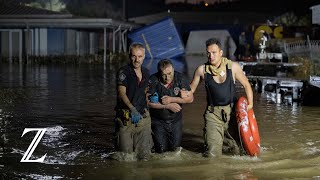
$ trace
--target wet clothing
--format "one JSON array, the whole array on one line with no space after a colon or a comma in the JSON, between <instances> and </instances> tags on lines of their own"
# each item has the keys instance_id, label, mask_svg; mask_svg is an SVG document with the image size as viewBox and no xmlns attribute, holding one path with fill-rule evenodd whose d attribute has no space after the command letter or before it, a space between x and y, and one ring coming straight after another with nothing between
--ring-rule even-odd
<instances>
[{"instance_id":1,"label":"wet clothing","mask_svg":"<svg viewBox=\"0 0 320 180\"><path fill-rule=\"evenodd\" d=\"M183 125L182 116L181 118L177 118L172 120L163 120L155 118L152 118L152 127L154 142L154 147L156 152L161 153L167 151L174 151L178 146L179 148L182 140L182 131Z\"/></svg>"},{"instance_id":2,"label":"wet clothing","mask_svg":"<svg viewBox=\"0 0 320 180\"><path fill-rule=\"evenodd\" d=\"M232 70L226 67L226 78L224 82L220 83L215 82L211 75L207 73L204 74L205 85L207 94L207 100L208 106L205 112L204 117L205 121L204 134L204 138L206 151L204 155L209 157L220 156L224 150L232 154L239 154L239 148L236 142L229 132L228 133L229 127L230 117L232 113L232 109L235 98L235 88L233 79L232 74Z\"/></svg>"},{"instance_id":3,"label":"wet clothing","mask_svg":"<svg viewBox=\"0 0 320 180\"><path fill-rule=\"evenodd\" d=\"M223 152L238 155L240 154L240 151L236 141L234 139L230 134L228 130L229 129L229 125L231 112L231 108L228 104L227 106L215 106L212 108L208 107L204 115L205 123L204 131L205 149L206 150L205 155L209 157L220 156Z\"/></svg>"},{"instance_id":4,"label":"wet clothing","mask_svg":"<svg viewBox=\"0 0 320 180\"><path fill-rule=\"evenodd\" d=\"M152 145L151 126L151 122L150 115L147 109L146 93L148 85L149 77L149 72L146 68L142 67L142 78L140 83L137 77L133 68L129 64L119 69L117 76L117 86L126 86L126 94L131 102L143 117L137 124L132 124L130 117L130 110L121 99L119 96L117 99L117 104L115 108L116 113L115 122L115 146L117 151L125 152L128 153L135 152L138 158L142 159L146 158L151 152Z\"/></svg>"},{"instance_id":5,"label":"wet clothing","mask_svg":"<svg viewBox=\"0 0 320 180\"><path fill-rule=\"evenodd\" d=\"M175 113L167 109L156 109L150 108L150 112L152 121L152 125L153 137L155 145L155 151L160 153L167 151L173 151L181 145L182 133L182 128L183 124L182 119L182 111ZM156 91L159 95L159 103L162 103L161 98L166 95L172 97L180 97L180 90L184 89L190 91L191 89L188 80L179 72L175 71L173 81L167 88L161 83L161 74L157 73L153 74L150 78L149 87L149 93L153 95Z\"/></svg>"},{"instance_id":6,"label":"wet clothing","mask_svg":"<svg viewBox=\"0 0 320 180\"><path fill-rule=\"evenodd\" d=\"M140 159L147 159L151 153L151 149L153 145L151 134L151 120L149 112L145 111L147 112L143 114L143 118L136 124L132 124L130 120L126 122L122 119L118 117L115 120L115 146L117 150L122 152L129 153L135 152L137 154L137 158Z\"/></svg>"}]
</instances>

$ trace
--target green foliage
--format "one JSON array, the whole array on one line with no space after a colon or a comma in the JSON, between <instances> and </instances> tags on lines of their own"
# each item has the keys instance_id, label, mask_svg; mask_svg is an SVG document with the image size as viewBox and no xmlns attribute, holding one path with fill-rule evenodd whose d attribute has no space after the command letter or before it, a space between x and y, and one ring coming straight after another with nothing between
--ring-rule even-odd
<instances>
[{"instance_id":1,"label":"green foliage","mask_svg":"<svg viewBox=\"0 0 320 180\"><path fill-rule=\"evenodd\" d=\"M310 15L306 15L298 17L292 12L287 12L275 18L273 23L282 25L287 26L307 26L311 25L311 19Z\"/></svg>"},{"instance_id":2,"label":"green foliage","mask_svg":"<svg viewBox=\"0 0 320 180\"><path fill-rule=\"evenodd\" d=\"M66 10L66 5L63 1L57 0L37 0L29 3L25 3L25 5L36 8L40 8L49 10L54 11L61 12L65 12Z\"/></svg>"},{"instance_id":3,"label":"green foliage","mask_svg":"<svg viewBox=\"0 0 320 180\"><path fill-rule=\"evenodd\" d=\"M312 76L312 72L314 72L314 65L311 60L308 56L296 56L289 58L289 62L292 63L301 63L302 65L294 67L293 69L293 73L290 75L293 77L306 80L308 79L311 74Z\"/></svg>"}]
</instances>

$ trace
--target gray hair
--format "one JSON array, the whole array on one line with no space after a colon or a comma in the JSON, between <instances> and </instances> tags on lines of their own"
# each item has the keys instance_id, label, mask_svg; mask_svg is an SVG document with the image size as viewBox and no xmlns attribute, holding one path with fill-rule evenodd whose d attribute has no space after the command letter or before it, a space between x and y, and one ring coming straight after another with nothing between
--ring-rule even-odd
<instances>
[{"instance_id":1,"label":"gray hair","mask_svg":"<svg viewBox=\"0 0 320 180\"><path fill-rule=\"evenodd\" d=\"M130 44L129 49L130 56L132 52L132 49L145 49L145 46L141 43L137 42L132 42L134 43Z\"/></svg>"}]
</instances>

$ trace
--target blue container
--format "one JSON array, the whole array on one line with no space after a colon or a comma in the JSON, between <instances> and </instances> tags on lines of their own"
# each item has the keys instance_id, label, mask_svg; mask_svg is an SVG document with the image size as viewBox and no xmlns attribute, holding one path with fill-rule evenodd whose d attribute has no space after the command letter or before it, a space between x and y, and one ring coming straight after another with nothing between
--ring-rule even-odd
<instances>
[{"instance_id":1,"label":"blue container","mask_svg":"<svg viewBox=\"0 0 320 180\"><path fill-rule=\"evenodd\" d=\"M167 18L157 22L137 29L129 33L128 34L128 38L133 42L139 42L145 45L146 49L146 59L153 59L174 58L183 56L185 50L184 49L183 43L173 21L171 18Z\"/></svg>"}]
</instances>

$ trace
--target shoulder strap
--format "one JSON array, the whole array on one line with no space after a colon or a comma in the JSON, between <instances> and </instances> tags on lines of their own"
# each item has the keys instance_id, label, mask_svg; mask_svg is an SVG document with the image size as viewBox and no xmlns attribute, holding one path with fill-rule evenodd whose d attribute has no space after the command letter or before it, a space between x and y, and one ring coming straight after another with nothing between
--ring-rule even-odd
<instances>
[{"instance_id":1,"label":"shoulder strap","mask_svg":"<svg viewBox=\"0 0 320 180\"><path fill-rule=\"evenodd\" d=\"M232 108L234 104L234 95L235 89L233 77L232 69L231 68L226 70L229 71L226 73L230 72L229 74L230 78L229 76L230 80L230 99L231 97L230 102L230 107Z\"/></svg>"}]
</instances>

